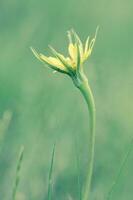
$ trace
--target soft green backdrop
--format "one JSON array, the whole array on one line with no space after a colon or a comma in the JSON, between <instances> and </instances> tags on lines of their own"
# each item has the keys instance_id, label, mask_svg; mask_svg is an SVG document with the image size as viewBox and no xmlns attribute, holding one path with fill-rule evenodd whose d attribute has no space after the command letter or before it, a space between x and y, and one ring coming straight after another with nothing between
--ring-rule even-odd
<instances>
[{"instance_id":1,"label":"soft green backdrop","mask_svg":"<svg viewBox=\"0 0 133 200\"><path fill-rule=\"evenodd\" d=\"M76 30L83 40L89 35L93 36L95 32L97 25L100 25L98 36L92 56L84 66L94 93L97 110L97 118L95 162L92 189L92 200L104 200L107 193L117 173L123 158L128 148L133 132L133 44L132 40L133 32L133 16L132 12L133 2L129 0L114 0L110 1L104 0L99 1L93 0L84 0L80 1L74 0L23 0L19 1L15 0L0 0L0 114L1 118L0 125L0 200L10 200L14 181L18 153L21 145L25 146L24 158L21 173L21 179L18 191L18 200L46 200L48 174L53 144L57 140L54 168L53 193L53 200L67 200L71 199L78 200L77 170L76 165L75 138L76 138L80 158L81 182L84 183L84 179L86 175L87 157L87 137L89 126L89 121L85 103L81 97L79 91L75 89L71 81L68 77L58 73L54 74L34 57L29 48L32 46L48 55L48 44L52 45L58 50L66 54L67 42L66 31L72 28ZM133 179L132 175L133 161L133 152L131 152L129 159L122 173L117 186L112 196L112 200L133 200Z\"/></svg>"}]
</instances>

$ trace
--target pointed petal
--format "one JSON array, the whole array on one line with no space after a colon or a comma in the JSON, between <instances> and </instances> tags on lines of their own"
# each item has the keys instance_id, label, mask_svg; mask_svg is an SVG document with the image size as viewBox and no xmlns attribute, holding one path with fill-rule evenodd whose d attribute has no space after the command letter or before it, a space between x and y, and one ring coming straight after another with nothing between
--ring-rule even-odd
<instances>
[{"instance_id":1,"label":"pointed petal","mask_svg":"<svg viewBox=\"0 0 133 200\"><path fill-rule=\"evenodd\" d=\"M89 48L92 52L93 47L95 43L98 31L99 27L97 27L94 38L91 40L89 47Z\"/></svg>"},{"instance_id":2,"label":"pointed petal","mask_svg":"<svg viewBox=\"0 0 133 200\"><path fill-rule=\"evenodd\" d=\"M67 31L68 39L69 39L69 43L73 43L72 40L72 38L71 31Z\"/></svg>"},{"instance_id":3,"label":"pointed petal","mask_svg":"<svg viewBox=\"0 0 133 200\"><path fill-rule=\"evenodd\" d=\"M53 57L49 57L49 60L52 64L53 62L53 65L57 66L64 70L66 70L66 69L62 63L61 63L59 59Z\"/></svg>"},{"instance_id":4,"label":"pointed petal","mask_svg":"<svg viewBox=\"0 0 133 200\"><path fill-rule=\"evenodd\" d=\"M76 56L77 52L77 47L71 43L70 43L68 48L69 54L73 61L75 62L76 60L77 54Z\"/></svg>"},{"instance_id":5,"label":"pointed petal","mask_svg":"<svg viewBox=\"0 0 133 200\"><path fill-rule=\"evenodd\" d=\"M36 58L40 60L40 54L38 54L36 50L32 47L30 47L31 51L32 51Z\"/></svg>"},{"instance_id":6,"label":"pointed petal","mask_svg":"<svg viewBox=\"0 0 133 200\"><path fill-rule=\"evenodd\" d=\"M87 52L89 44L89 41L90 37L88 36L86 40L84 52L85 54Z\"/></svg>"},{"instance_id":7,"label":"pointed petal","mask_svg":"<svg viewBox=\"0 0 133 200\"><path fill-rule=\"evenodd\" d=\"M59 69L63 71L66 71L67 73L67 70L64 66L57 58L51 57L46 57L45 55L41 54L40 55L40 59L44 62L48 64L48 65L52 67L56 70L58 69L59 71Z\"/></svg>"},{"instance_id":8,"label":"pointed petal","mask_svg":"<svg viewBox=\"0 0 133 200\"><path fill-rule=\"evenodd\" d=\"M67 69L63 67L61 63L58 62L56 58L52 57L48 57L42 54L38 53L37 52L34 48L31 47L31 49L36 58L38 59L42 62L45 62L48 66L54 70L64 73L68 74L67 70L65 70Z\"/></svg>"},{"instance_id":9,"label":"pointed petal","mask_svg":"<svg viewBox=\"0 0 133 200\"><path fill-rule=\"evenodd\" d=\"M95 43L98 31L99 27L97 27L94 38L92 39L89 45L89 47L85 55L85 59L86 59L90 56Z\"/></svg>"},{"instance_id":10,"label":"pointed petal","mask_svg":"<svg viewBox=\"0 0 133 200\"><path fill-rule=\"evenodd\" d=\"M78 44L80 52L81 58L83 55L83 45L80 39L80 38L77 33L73 30L72 31L75 38L75 42Z\"/></svg>"},{"instance_id":11,"label":"pointed petal","mask_svg":"<svg viewBox=\"0 0 133 200\"><path fill-rule=\"evenodd\" d=\"M49 57L46 56L42 54L40 54L40 58L42 62L43 61L50 65L52 65L54 64L50 61ZM56 65L54 65L54 66L55 66Z\"/></svg>"},{"instance_id":12,"label":"pointed petal","mask_svg":"<svg viewBox=\"0 0 133 200\"><path fill-rule=\"evenodd\" d=\"M57 67L61 66L61 63L59 62L58 61L56 58L52 57L48 57L42 54L40 54L40 59L48 64L55 66L59 66Z\"/></svg>"},{"instance_id":13,"label":"pointed petal","mask_svg":"<svg viewBox=\"0 0 133 200\"><path fill-rule=\"evenodd\" d=\"M76 62L76 66L78 71L79 71L81 63L81 53L79 47L78 43L77 45L76 43L77 47L77 56L76 60L77 58Z\"/></svg>"},{"instance_id":14,"label":"pointed petal","mask_svg":"<svg viewBox=\"0 0 133 200\"><path fill-rule=\"evenodd\" d=\"M82 47L82 43L77 33L72 29L72 32L75 38L76 42L80 44Z\"/></svg>"},{"instance_id":15,"label":"pointed petal","mask_svg":"<svg viewBox=\"0 0 133 200\"><path fill-rule=\"evenodd\" d=\"M65 67L67 71L72 71L72 66L68 64L70 63L67 62L67 59L61 54L56 51L53 47L49 46L52 52L59 60L64 66Z\"/></svg>"},{"instance_id":16,"label":"pointed petal","mask_svg":"<svg viewBox=\"0 0 133 200\"><path fill-rule=\"evenodd\" d=\"M68 63L71 67L73 64L73 62L70 57L66 57L67 64Z\"/></svg>"}]
</instances>

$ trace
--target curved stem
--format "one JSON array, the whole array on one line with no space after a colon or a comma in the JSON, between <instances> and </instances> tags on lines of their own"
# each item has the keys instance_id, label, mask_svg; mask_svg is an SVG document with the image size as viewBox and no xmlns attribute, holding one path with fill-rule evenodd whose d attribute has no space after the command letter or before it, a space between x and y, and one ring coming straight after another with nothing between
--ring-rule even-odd
<instances>
[{"instance_id":1,"label":"curved stem","mask_svg":"<svg viewBox=\"0 0 133 200\"><path fill-rule=\"evenodd\" d=\"M88 163L87 176L85 186L82 197L82 200L87 200L91 199L89 197L91 184L93 169L94 155L95 139L95 107L94 98L92 92L88 83L88 81L83 81L81 85L79 87L80 90L85 99L88 106L89 113L90 117L90 126L89 143L89 159Z\"/></svg>"}]
</instances>

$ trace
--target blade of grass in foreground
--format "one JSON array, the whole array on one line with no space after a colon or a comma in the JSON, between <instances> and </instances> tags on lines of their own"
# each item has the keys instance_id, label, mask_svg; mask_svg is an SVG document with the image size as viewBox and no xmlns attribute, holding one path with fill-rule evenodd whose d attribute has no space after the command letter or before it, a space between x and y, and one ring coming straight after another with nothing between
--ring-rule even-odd
<instances>
[{"instance_id":1,"label":"blade of grass in foreground","mask_svg":"<svg viewBox=\"0 0 133 200\"><path fill-rule=\"evenodd\" d=\"M117 184L121 174L127 162L129 156L131 152L133 144L133 138L132 138L127 152L125 158L123 160L122 165L121 165L118 173L115 179L115 180L112 185L108 193L106 200L109 200L110 199L113 192L115 188L115 187Z\"/></svg>"},{"instance_id":2,"label":"blade of grass in foreground","mask_svg":"<svg viewBox=\"0 0 133 200\"><path fill-rule=\"evenodd\" d=\"M53 147L52 155L51 160L49 173L48 182L48 200L51 200L52 196L52 181L53 167L55 152L55 148L56 144L54 144Z\"/></svg>"},{"instance_id":3,"label":"blade of grass in foreground","mask_svg":"<svg viewBox=\"0 0 133 200\"><path fill-rule=\"evenodd\" d=\"M76 154L76 162L77 172L78 176L77 174L78 189L78 199L81 200L82 195L81 194L81 185L80 172L80 166L79 162L80 164L79 157L79 152L76 138L75 140L75 144Z\"/></svg>"},{"instance_id":4,"label":"blade of grass in foreground","mask_svg":"<svg viewBox=\"0 0 133 200\"><path fill-rule=\"evenodd\" d=\"M16 199L16 195L18 186L20 179L20 171L23 159L24 147L25 146L21 146L19 154L17 166L16 171L15 181L13 189L12 198L12 200L15 200Z\"/></svg>"}]
</instances>

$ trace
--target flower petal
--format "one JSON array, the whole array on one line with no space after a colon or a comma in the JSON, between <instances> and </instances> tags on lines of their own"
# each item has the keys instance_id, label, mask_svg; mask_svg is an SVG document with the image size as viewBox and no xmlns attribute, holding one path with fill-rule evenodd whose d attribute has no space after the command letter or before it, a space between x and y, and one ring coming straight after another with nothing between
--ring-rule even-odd
<instances>
[{"instance_id":1,"label":"flower petal","mask_svg":"<svg viewBox=\"0 0 133 200\"><path fill-rule=\"evenodd\" d=\"M89 42L86 41L86 43L89 43L87 44L86 45L86 49L88 45L89 45L88 49L86 50L85 51L84 56L84 60L86 60L91 54L93 48L96 40L97 34L99 27L97 27L94 38L91 40L90 45ZM89 40L89 39L88 38L88 40Z\"/></svg>"},{"instance_id":2,"label":"flower petal","mask_svg":"<svg viewBox=\"0 0 133 200\"><path fill-rule=\"evenodd\" d=\"M45 62L49 66L56 71L57 71L68 74L67 70L60 61L56 58L52 57L48 57L40 53L36 53L38 52L33 48L31 46L31 49L33 53L37 58L38 59L43 62Z\"/></svg>"},{"instance_id":3,"label":"flower petal","mask_svg":"<svg viewBox=\"0 0 133 200\"><path fill-rule=\"evenodd\" d=\"M89 43L89 41L90 37L88 36L86 40L84 52L86 54L88 49Z\"/></svg>"},{"instance_id":4,"label":"flower petal","mask_svg":"<svg viewBox=\"0 0 133 200\"><path fill-rule=\"evenodd\" d=\"M68 63L67 59L61 54L56 51L53 47L49 46L52 51L52 52L63 65L66 69L69 73L70 72L74 70L73 69L72 66Z\"/></svg>"},{"instance_id":5,"label":"flower petal","mask_svg":"<svg viewBox=\"0 0 133 200\"><path fill-rule=\"evenodd\" d=\"M89 55L90 56L94 45L95 43L95 39L93 38L90 43L89 47L86 53L86 54L87 59Z\"/></svg>"},{"instance_id":6,"label":"flower petal","mask_svg":"<svg viewBox=\"0 0 133 200\"><path fill-rule=\"evenodd\" d=\"M32 51L36 58L40 60L40 56L37 52L33 47L30 47L31 51Z\"/></svg>"},{"instance_id":7,"label":"flower petal","mask_svg":"<svg viewBox=\"0 0 133 200\"><path fill-rule=\"evenodd\" d=\"M82 61L81 53L80 48L81 47L77 44L76 43L77 47L77 56L76 60L77 58L76 65L78 71L80 69L80 65Z\"/></svg>"},{"instance_id":8,"label":"flower petal","mask_svg":"<svg viewBox=\"0 0 133 200\"><path fill-rule=\"evenodd\" d=\"M69 54L73 61L76 62L77 52L77 47L71 43L70 43L68 48Z\"/></svg>"},{"instance_id":9,"label":"flower petal","mask_svg":"<svg viewBox=\"0 0 133 200\"><path fill-rule=\"evenodd\" d=\"M73 33L75 39L75 43L78 45L80 53L80 56L83 57L83 45L77 33L72 29L72 33Z\"/></svg>"},{"instance_id":10,"label":"flower petal","mask_svg":"<svg viewBox=\"0 0 133 200\"><path fill-rule=\"evenodd\" d=\"M40 55L40 59L45 62L49 65L50 65L54 67L62 70L67 71L63 64L56 58L52 57L46 57L45 55L41 54Z\"/></svg>"},{"instance_id":11,"label":"flower petal","mask_svg":"<svg viewBox=\"0 0 133 200\"><path fill-rule=\"evenodd\" d=\"M52 64L53 62L53 66L54 65L61 68L61 69L66 70L66 69L62 63L61 63L59 59L58 61L58 59L53 57L49 57L49 60Z\"/></svg>"},{"instance_id":12,"label":"flower petal","mask_svg":"<svg viewBox=\"0 0 133 200\"><path fill-rule=\"evenodd\" d=\"M72 37L71 31L67 31L68 39L69 39L69 43L73 43L72 40L73 42Z\"/></svg>"}]
</instances>

